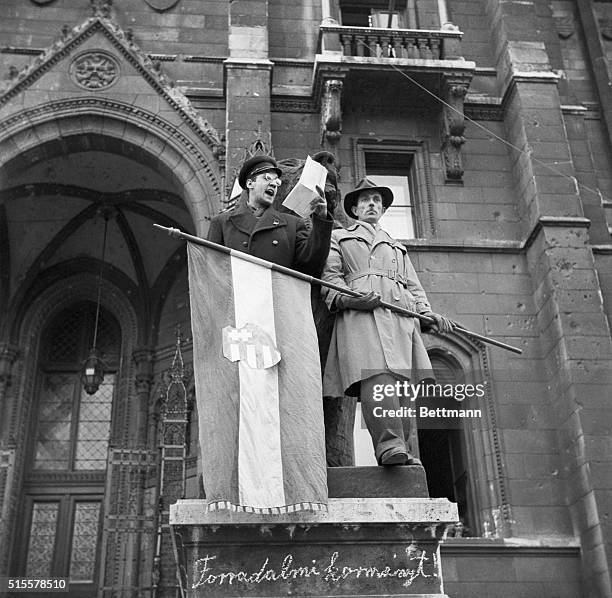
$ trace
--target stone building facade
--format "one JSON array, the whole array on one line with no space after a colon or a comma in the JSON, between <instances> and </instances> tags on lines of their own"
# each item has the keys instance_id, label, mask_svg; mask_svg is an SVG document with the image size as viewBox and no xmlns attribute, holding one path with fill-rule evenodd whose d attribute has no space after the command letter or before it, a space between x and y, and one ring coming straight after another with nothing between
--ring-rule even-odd
<instances>
[{"instance_id":1,"label":"stone building facade","mask_svg":"<svg viewBox=\"0 0 612 598\"><path fill-rule=\"evenodd\" d=\"M612 341L609 324L612 313L612 5L588 0L396 0L392 15L387 0L63 0L3 0L0 17L0 575L71 577L70 596L176 596L174 561L167 526L167 506L178 497L198 495L196 409L190 372L191 347L185 247L151 227L155 222L205 237L210 218L225 206L245 147L260 139L280 158L303 157L325 148L339 158L342 190L348 191L364 176L390 178L403 200L393 218L434 307L472 329L522 348L520 357L456 335L426 337L434 363L444 380L486 380L487 393L474 404L483 414L445 433L422 432L420 440L432 494L458 501L463 524L441 547L448 596L596 598L612 597L612 433ZM81 374L96 323L107 375L92 396L82 391Z\"/></svg>"}]
</instances>

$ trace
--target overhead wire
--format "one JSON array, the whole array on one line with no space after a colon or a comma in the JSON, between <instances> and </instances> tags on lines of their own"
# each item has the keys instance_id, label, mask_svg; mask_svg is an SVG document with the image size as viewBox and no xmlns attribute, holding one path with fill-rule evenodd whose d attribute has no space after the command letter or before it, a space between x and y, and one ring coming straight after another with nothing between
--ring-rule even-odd
<instances>
[{"instance_id":1,"label":"overhead wire","mask_svg":"<svg viewBox=\"0 0 612 598\"><path fill-rule=\"evenodd\" d=\"M528 156L533 162L562 177L570 181L577 187L594 194L598 195L602 201L612 201L603 194L599 188L592 188L577 180L575 176L566 174L554 167L554 165L565 164L573 164L573 160L565 161L557 161L548 163L534 156L531 148L521 148L487 128L483 125L472 119L437 95L409 75L395 64L389 62L390 66L417 87L429 95L437 101L459 115L465 120L500 142L523 155ZM365 43L363 40L357 39L357 42L361 44L368 49L371 55L376 55L376 49Z\"/></svg>"}]
</instances>

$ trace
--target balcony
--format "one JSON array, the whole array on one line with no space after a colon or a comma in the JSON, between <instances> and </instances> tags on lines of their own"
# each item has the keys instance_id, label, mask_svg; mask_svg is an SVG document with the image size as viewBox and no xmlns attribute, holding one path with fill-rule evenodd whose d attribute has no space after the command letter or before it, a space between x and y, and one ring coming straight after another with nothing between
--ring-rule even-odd
<instances>
[{"instance_id":1,"label":"balcony","mask_svg":"<svg viewBox=\"0 0 612 598\"><path fill-rule=\"evenodd\" d=\"M398 119L404 118L407 106L412 117L419 113L421 119L440 122L441 152L444 160L446 181L460 183L463 174L461 147L465 141L464 134L463 102L475 70L475 63L462 58L460 45L463 33L450 23L439 30L427 30L350 26L341 26L329 17L321 23L314 75L314 97L321 110L321 124L322 138L334 152L342 133L343 111L352 114L365 114L384 113L387 117L395 111ZM440 102L432 102L431 95L438 97Z\"/></svg>"},{"instance_id":2,"label":"balcony","mask_svg":"<svg viewBox=\"0 0 612 598\"><path fill-rule=\"evenodd\" d=\"M340 53L345 57L397 59L444 60L464 60L460 55L460 43L463 33L450 25L447 29L437 30L391 29L386 28L352 27L328 24L320 27L318 52L323 55Z\"/></svg>"},{"instance_id":3,"label":"balcony","mask_svg":"<svg viewBox=\"0 0 612 598\"><path fill-rule=\"evenodd\" d=\"M339 25L332 19L325 19L320 27L315 67L315 93L322 91L325 78L377 77L375 73L403 73L413 78L433 93L440 94L448 81L459 81L468 86L475 69L475 63L464 59L461 55L461 40L463 33L450 23L439 30L431 30L346 26Z\"/></svg>"}]
</instances>

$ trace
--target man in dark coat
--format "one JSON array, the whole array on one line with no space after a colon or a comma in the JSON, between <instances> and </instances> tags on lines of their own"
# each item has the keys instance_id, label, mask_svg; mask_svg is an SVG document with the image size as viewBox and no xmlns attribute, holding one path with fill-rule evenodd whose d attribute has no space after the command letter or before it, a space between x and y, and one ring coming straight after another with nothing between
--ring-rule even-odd
<instances>
[{"instance_id":1,"label":"man in dark coat","mask_svg":"<svg viewBox=\"0 0 612 598\"><path fill-rule=\"evenodd\" d=\"M236 207L212 218L208 234L208 240L311 275L318 276L324 266L329 250L333 219L327 212L327 204L322 194L314 196L311 203L312 212L312 228L310 232L302 219L292 214L279 212L272 207L279 186L282 172L274 159L269 156L259 155L245 161L240 171L238 179L240 185L244 190Z\"/></svg>"}]
</instances>

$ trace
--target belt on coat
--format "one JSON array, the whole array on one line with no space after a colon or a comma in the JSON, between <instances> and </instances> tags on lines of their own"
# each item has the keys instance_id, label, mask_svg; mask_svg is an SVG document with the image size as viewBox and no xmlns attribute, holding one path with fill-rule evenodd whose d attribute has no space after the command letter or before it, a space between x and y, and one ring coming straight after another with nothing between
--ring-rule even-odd
<instances>
[{"instance_id":1,"label":"belt on coat","mask_svg":"<svg viewBox=\"0 0 612 598\"><path fill-rule=\"evenodd\" d=\"M368 276L378 276L390 279L400 284L406 288L408 287L407 281L405 277L395 270L391 269L386 270L382 269L368 269L344 275L347 285L360 278Z\"/></svg>"}]
</instances>

